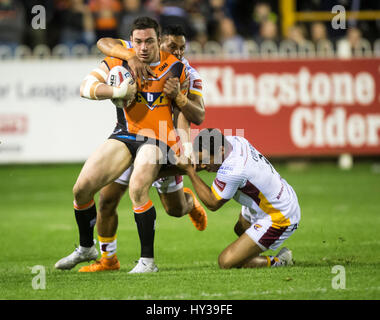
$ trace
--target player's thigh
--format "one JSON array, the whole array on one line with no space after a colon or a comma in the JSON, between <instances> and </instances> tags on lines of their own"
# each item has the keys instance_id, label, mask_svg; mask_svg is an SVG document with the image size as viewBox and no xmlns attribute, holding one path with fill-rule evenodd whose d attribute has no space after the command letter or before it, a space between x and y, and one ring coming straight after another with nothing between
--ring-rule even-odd
<instances>
[{"instance_id":1,"label":"player's thigh","mask_svg":"<svg viewBox=\"0 0 380 320\"><path fill-rule=\"evenodd\" d=\"M85 163L78 178L76 185L79 188L88 188L91 190L96 191L119 177L130 165L132 161L132 156L125 144L117 140L109 139L100 146L97 149L88 159Z\"/></svg>"},{"instance_id":2,"label":"player's thigh","mask_svg":"<svg viewBox=\"0 0 380 320\"><path fill-rule=\"evenodd\" d=\"M136 156L134 163L134 168L129 183L130 191L135 191L140 188L150 188L153 182L156 178L161 166L160 164L162 160L163 155L160 149L156 145L150 144L143 144L139 149Z\"/></svg>"},{"instance_id":3,"label":"player's thigh","mask_svg":"<svg viewBox=\"0 0 380 320\"><path fill-rule=\"evenodd\" d=\"M220 268L226 268L224 269L240 267L248 260L254 257L259 255L263 250L244 232L240 237L224 249L220 255L218 260Z\"/></svg>"},{"instance_id":4,"label":"player's thigh","mask_svg":"<svg viewBox=\"0 0 380 320\"><path fill-rule=\"evenodd\" d=\"M114 182L112 182L104 187L100 190L99 199L99 211L102 216L105 216L113 214L121 199L125 192L128 187L129 186L121 184Z\"/></svg>"}]
</instances>

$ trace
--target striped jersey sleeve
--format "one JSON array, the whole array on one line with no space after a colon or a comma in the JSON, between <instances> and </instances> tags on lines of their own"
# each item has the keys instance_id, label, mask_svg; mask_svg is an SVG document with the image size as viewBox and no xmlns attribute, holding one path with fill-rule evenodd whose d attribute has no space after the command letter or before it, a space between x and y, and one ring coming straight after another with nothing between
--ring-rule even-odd
<instances>
[{"instance_id":1,"label":"striped jersey sleeve","mask_svg":"<svg viewBox=\"0 0 380 320\"><path fill-rule=\"evenodd\" d=\"M203 96L202 91L202 80L197 70L190 65L187 59L183 58L182 57L182 62L183 62L186 68L189 75L189 82L190 80L189 87L189 93L195 94L201 96Z\"/></svg>"},{"instance_id":2,"label":"striped jersey sleeve","mask_svg":"<svg viewBox=\"0 0 380 320\"><path fill-rule=\"evenodd\" d=\"M119 40L125 48L129 48L127 49L133 48L132 43L131 41L123 40L124 39L119 39Z\"/></svg>"}]
</instances>

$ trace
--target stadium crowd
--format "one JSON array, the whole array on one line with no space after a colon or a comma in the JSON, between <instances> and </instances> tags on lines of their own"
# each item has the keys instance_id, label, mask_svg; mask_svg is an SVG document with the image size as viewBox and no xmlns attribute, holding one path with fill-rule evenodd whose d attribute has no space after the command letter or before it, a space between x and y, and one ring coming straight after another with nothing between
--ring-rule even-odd
<instances>
[{"instance_id":1,"label":"stadium crowd","mask_svg":"<svg viewBox=\"0 0 380 320\"><path fill-rule=\"evenodd\" d=\"M71 48L77 44L84 44L89 47L93 46L100 37L110 37L128 39L131 23L136 17L145 15L157 19L163 28L169 24L180 24L185 28L188 41L197 41L202 47L209 41L215 41L222 45L227 44L241 49L244 40L253 40L259 45L266 40L271 40L277 43L287 38L298 46L308 39L315 44L320 40L329 39L336 49L342 41L353 49L363 37L372 44L380 36L380 20L370 21L349 21L346 29L333 30L330 22L317 21L309 23L298 23L290 27L287 37L282 35L280 24L281 16L279 0L254 0L250 1L242 0L0 0L0 46L9 46L13 50L20 44L33 48L40 43L52 48L58 44L63 44ZM316 0L312 1L297 1L297 11L330 11L335 4L342 4L349 10L358 5L358 10L380 10L380 2L375 0L358 1L350 0ZM36 5L42 5L46 11L46 29L34 29L31 23L35 15L31 9Z\"/></svg>"}]
</instances>

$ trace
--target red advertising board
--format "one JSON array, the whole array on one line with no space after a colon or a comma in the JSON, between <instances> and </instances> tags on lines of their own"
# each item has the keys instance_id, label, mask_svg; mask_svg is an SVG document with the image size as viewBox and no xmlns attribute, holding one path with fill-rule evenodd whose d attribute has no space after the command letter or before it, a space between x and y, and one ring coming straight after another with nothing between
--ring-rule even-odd
<instances>
[{"instance_id":1,"label":"red advertising board","mask_svg":"<svg viewBox=\"0 0 380 320\"><path fill-rule=\"evenodd\" d=\"M200 128L209 127L219 128L229 134L243 135L263 153L269 156L303 156L336 155L347 152L356 155L380 155L380 58L343 60L338 59L304 60L251 60L189 61L199 72L203 80L203 91L206 107L206 118Z\"/></svg>"}]
</instances>

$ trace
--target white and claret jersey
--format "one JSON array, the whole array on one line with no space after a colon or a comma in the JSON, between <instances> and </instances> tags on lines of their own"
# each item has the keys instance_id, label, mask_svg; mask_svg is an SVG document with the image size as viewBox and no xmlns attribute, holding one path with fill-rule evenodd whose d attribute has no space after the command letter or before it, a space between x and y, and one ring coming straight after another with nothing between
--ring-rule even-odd
<instances>
[{"instance_id":1,"label":"white and claret jersey","mask_svg":"<svg viewBox=\"0 0 380 320\"><path fill-rule=\"evenodd\" d=\"M202 80L197 70L190 65L188 61L188 60L183 57L181 61L185 66L187 70L189 77L189 93L195 94L200 96L202 97L203 96L202 91ZM133 48L132 42L130 41L119 39L124 47L129 48Z\"/></svg>"},{"instance_id":2,"label":"white and claret jersey","mask_svg":"<svg viewBox=\"0 0 380 320\"><path fill-rule=\"evenodd\" d=\"M183 57L181 61L185 66L188 72L189 76L190 83L189 86L189 93L195 94L200 96L202 97L203 96L202 91L202 80L197 70L190 65L188 61L188 60Z\"/></svg>"},{"instance_id":3,"label":"white and claret jersey","mask_svg":"<svg viewBox=\"0 0 380 320\"><path fill-rule=\"evenodd\" d=\"M232 146L232 150L222 164L217 173L211 189L216 198L228 200L232 198L244 206L248 207L252 215L254 215L258 218L271 218L273 228L283 228L297 222L300 218L300 212L297 197L293 189L279 174L265 157L257 150L244 138L236 136L227 136L226 139Z\"/></svg>"}]
</instances>

